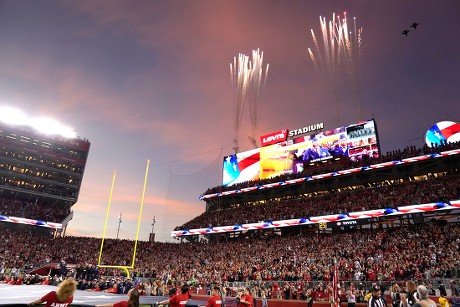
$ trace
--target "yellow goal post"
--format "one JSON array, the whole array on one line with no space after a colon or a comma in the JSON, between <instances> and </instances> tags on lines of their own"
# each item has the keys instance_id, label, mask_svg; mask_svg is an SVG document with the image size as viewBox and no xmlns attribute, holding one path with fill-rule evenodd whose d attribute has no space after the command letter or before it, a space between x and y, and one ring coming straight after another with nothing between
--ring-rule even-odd
<instances>
[{"instance_id":1,"label":"yellow goal post","mask_svg":"<svg viewBox=\"0 0 460 307\"><path fill-rule=\"evenodd\" d=\"M116 169L114 171L107 209L102 238L99 254L97 266L101 268L116 268L124 270L127 274L127 278L130 278L130 274L128 269L133 269L134 267L137 248L138 239L143 206L145 197L145 193L148 175L149 170L150 160L147 160L147 164L144 178L144 182L141 201L139 213L138 217L138 221L136 233L135 242L132 260L131 266L113 265L101 265L102 254L106 233L107 224L109 215L112 198L115 181L117 172Z\"/></svg>"}]
</instances>

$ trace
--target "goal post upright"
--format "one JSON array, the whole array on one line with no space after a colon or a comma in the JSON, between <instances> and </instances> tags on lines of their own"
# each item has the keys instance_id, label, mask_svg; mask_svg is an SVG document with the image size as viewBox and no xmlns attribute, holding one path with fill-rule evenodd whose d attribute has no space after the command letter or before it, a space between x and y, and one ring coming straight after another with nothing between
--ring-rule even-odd
<instances>
[{"instance_id":1,"label":"goal post upright","mask_svg":"<svg viewBox=\"0 0 460 307\"><path fill-rule=\"evenodd\" d=\"M103 232L101 245L99 255L98 262L98 266L100 266L100 264L102 256L103 247L106 233L106 229L109 215L112 197L114 186L116 175L116 168L114 171L111 188L109 196L109 199L107 208L106 215Z\"/></svg>"},{"instance_id":2,"label":"goal post upright","mask_svg":"<svg viewBox=\"0 0 460 307\"><path fill-rule=\"evenodd\" d=\"M132 267L134 268L136 254L137 248L138 238L140 227L141 220L143 207L145 197L145 193L148 176L150 161L151 160L147 160L146 171L145 170L144 182L141 200L140 208L138 218L138 222L135 240L134 250L133 255L131 268Z\"/></svg>"},{"instance_id":3,"label":"goal post upright","mask_svg":"<svg viewBox=\"0 0 460 307\"><path fill-rule=\"evenodd\" d=\"M135 260L136 256L138 239L139 236L140 226L142 215L143 206L145 198L145 194L149 170L150 160L147 160L147 164L145 174L139 213L135 241L131 266L113 265L101 265L102 256L105 237L106 235L106 231L109 215L112 198L115 181L116 175L117 173L115 168L112 182L107 209L102 238L101 244L97 266L101 268L112 268L121 269L125 271L128 279L130 278L130 274L128 269L134 269Z\"/></svg>"}]
</instances>

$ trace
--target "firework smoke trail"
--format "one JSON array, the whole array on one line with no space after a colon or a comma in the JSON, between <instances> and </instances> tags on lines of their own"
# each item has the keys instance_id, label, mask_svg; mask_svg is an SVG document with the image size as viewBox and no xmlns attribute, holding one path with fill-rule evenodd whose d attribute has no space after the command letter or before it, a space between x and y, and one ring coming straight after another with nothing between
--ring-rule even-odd
<instances>
[{"instance_id":1,"label":"firework smoke trail","mask_svg":"<svg viewBox=\"0 0 460 307\"><path fill-rule=\"evenodd\" d=\"M360 70L361 48L361 38L362 28L357 29L356 24L356 18L354 17L353 25L354 33L349 32L348 23L346 13L344 13L344 17L341 21L341 23L339 19L340 27L342 30L340 35L343 37L343 50L340 54L342 58L344 65L345 72L351 81L351 85L355 102L359 103L359 109L358 116L357 120L364 120L364 112L363 107L362 100L360 96L360 81L359 74Z\"/></svg>"},{"instance_id":2,"label":"firework smoke trail","mask_svg":"<svg viewBox=\"0 0 460 307\"><path fill-rule=\"evenodd\" d=\"M234 117L234 140L233 138L234 145L233 150L234 148L235 153L239 152L239 146L238 142L240 126L247 94L248 90L248 86L250 78L250 64L249 57L243 54L239 54L238 58L234 56L233 66L230 62L230 70L231 80L235 98Z\"/></svg>"},{"instance_id":3,"label":"firework smoke trail","mask_svg":"<svg viewBox=\"0 0 460 307\"><path fill-rule=\"evenodd\" d=\"M316 48L316 54L309 48L308 50L309 56L317 71L328 85L328 89L332 88L333 100L336 105L336 117L337 124L340 124L339 86L338 77L339 73L343 72L348 76L351 81L355 98L360 104L359 120L363 120L363 109L361 101L359 97L359 70L361 53L362 37L362 28L357 30L356 23L356 18L354 18L354 29L353 33L349 32L348 22L346 12L343 19L333 13L331 21L327 22L325 17L320 17L320 28L322 36L322 47L321 49L313 29L311 29L312 38ZM325 59L323 63L322 58Z\"/></svg>"},{"instance_id":4,"label":"firework smoke trail","mask_svg":"<svg viewBox=\"0 0 460 307\"><path fill-rule=\"evenodd\" d=\"M363 29L361 28L357 29L356 24L356 18L354 18L354 41L352 46L353 50L353 58L354 56L353 65L353 81L355 97L359 104L359 116L358 120L364 120L364 111L363 102L360 93L360 72L361 68L362 42L362 33Z\"/></svg>"},{"instance_id":5,"label":"firework smoke trail","mask_svg":"<svg viewBox=\"0 0 460 307\"><path fill-rule=\"evenodd\" d=\"M255 137L256 132L258 128L258 113L260 101L260 98L263 92L268 75L269 64L267 64L264 72L263 59L263 52L261 52L257 49L252 51L252 62L250 62L250 77L248 91L248 103L250 114L251 123L252 131L252 135L248 137L256 149L257 145Z\"/></svg>"},{"instance_id":6,"label":"firework smoke trail","mask_svg":"<svg viewBox=\"0 0 460 307\"><path fill-rule=\"evenodd\" d=\"M313 29L311 29L311 32L312 36L316 49L319 61L321 66L323 65L322 63L323 61L321 57L321 52L320 52L318 43L315 35ZM312 53L310 48L309 48L311 56L312 55L314 54ZM320 20L321 22L321 19ZM314 59L314 56L313 57Z\"/></svg>"},{"instance_id":7,"label":"firework smoke trail","mask_svg":"<svg viewBox=\"0 0 460 307\"><path fill-rule=\"evenodd\" d=\"M337 72L339 56L338 51L340 46L337 40L336 26L334 22L335 18L335 14L334 12L332 21L327 21L325 17L320 16L319 18L322 41L322 49L320 47L313 29L311 29L311 33L316 49L316 55L310 48L309 53L315 67L325 82L329 84L333 94L333 100L337 105L339 101L338 96ZM335 107L337 114L337 123L339 123L339 106ZM316 61L317 58L320 61Z\"/></svg>"},{"instance_id":8,"label":"firework smoke trail","mask_svg":"<svg viewBox=\"0 0 460 307\"><path fill-rule=\"evenodd\" d=\"M313 53L309 47L308 50L308 51L311 59L313 63L316 70L319 71L319 68L315 57Z\"/></svg>"}]
</instances>

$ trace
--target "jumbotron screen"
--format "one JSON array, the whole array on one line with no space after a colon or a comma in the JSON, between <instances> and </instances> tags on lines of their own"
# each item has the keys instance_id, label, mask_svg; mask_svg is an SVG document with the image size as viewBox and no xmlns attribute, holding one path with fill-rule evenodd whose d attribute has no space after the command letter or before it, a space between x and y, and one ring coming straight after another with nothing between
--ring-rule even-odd
<instances>
[{"instance_id":1,"label":"jumbotron screen","mask_svg":"<svg viewBox=\"0 0 460 307\"><path fill-rule=\"evenodd\" d=\"M349 159L353 161L380 156L376 125L374 119L354 124L320 132L315 134L304 135L275 144L227 156L223 159L223 186L229 186L248 181L271 178L286 174L299 173L318 162L329 160Z\"/></svg>"}]
</instances>

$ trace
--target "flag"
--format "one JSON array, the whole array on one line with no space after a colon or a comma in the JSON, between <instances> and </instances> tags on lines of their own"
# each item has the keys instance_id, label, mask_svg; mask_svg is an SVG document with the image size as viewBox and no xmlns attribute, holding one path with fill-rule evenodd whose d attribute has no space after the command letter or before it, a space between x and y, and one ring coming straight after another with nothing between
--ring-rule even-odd
<instances>
[{"instance_id":1,"label":"flag","mask_svg":"<svg viewBox=\"0 0 460 307\"><path fill-rule=\"evenodd\" d=\"M224 157L223 176L223 185L226 186L232 185L246 181L257 180L259 179L260 167L260 150L259 148L252 150Z\"/></svg>"},{"instance_id":2,"label":"flag","mask_svg":"<svg viewBox=\"0 0 460 307\"><path fill-rule=\"evenodd\" d=\"M334 263L333 282L333 303L334 307L340 307L339 295L338 286L340 282L338 276L336 260L334 258Z\"/></svg>"},{"instance_id":3,"label":"flag","mask_svg":"<svg viewBox=\"0 0 460 307\"><path fill-rule=\"evenodd\" d=\"M460 140L460 124L455 122L449 121L442 121L432 126L426 133L426 138L425 136L426 143L429 147L433 144L441 145L441 141L445 142L449 142L451 143L456 142Z\"/></svg>"}]
</instances>

